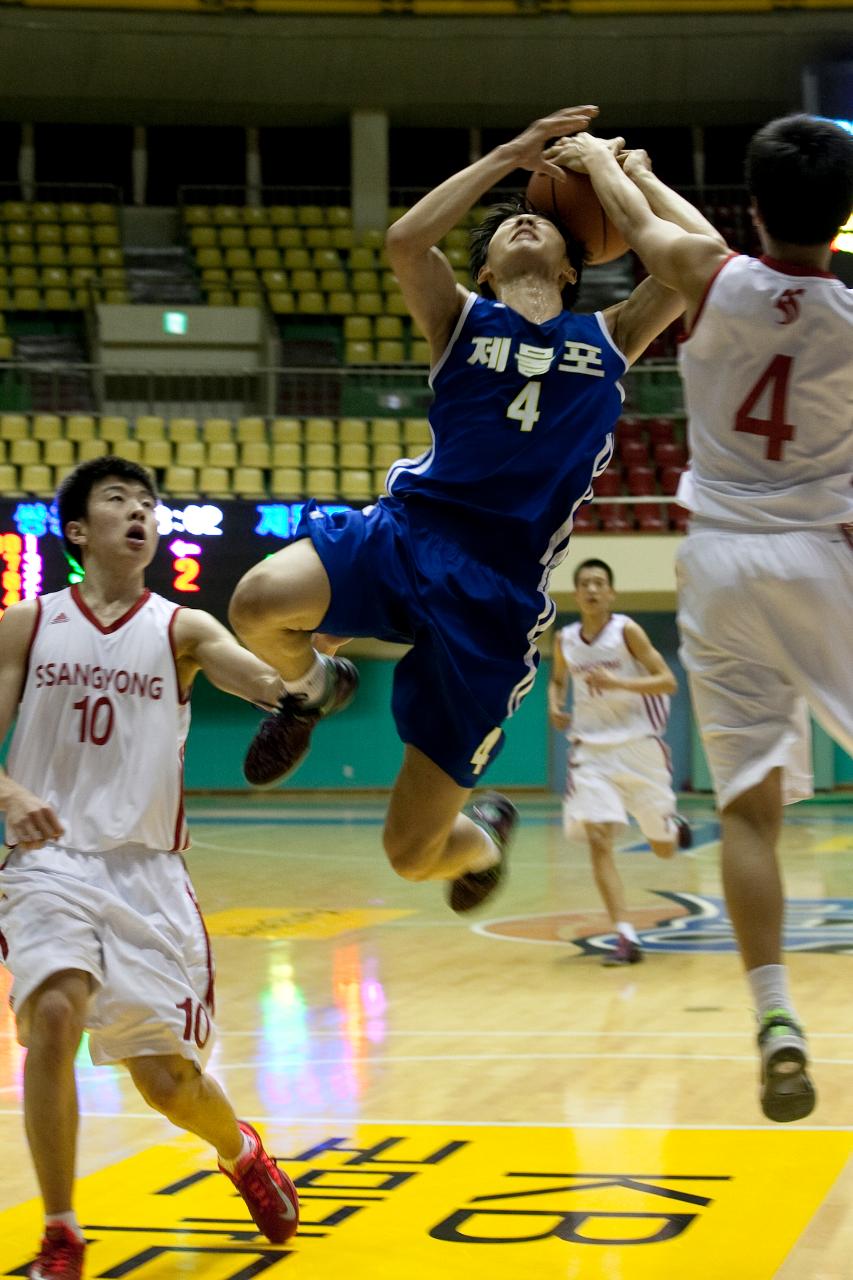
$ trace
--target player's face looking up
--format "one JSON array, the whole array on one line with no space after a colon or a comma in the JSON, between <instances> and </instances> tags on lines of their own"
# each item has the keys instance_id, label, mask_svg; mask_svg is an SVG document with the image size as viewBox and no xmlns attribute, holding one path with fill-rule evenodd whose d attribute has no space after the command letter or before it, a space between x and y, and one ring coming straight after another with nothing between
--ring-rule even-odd
<instances>
[{"instance_id":1,"label":"player's face looking up","mask_svg":"<svg viewBox=\"0 0 853 1280\"><path fill-rule=\"evenodd\" d=\"M107 476L93 486L88 498L85 518L69 522L65 532L84 555L106 556L112 561L117 557L126 558L136 568L146 568L155 554L159 538L155 515L155 499L151 492L138 482Z\"/></svg>"},{"instance_id":2,"label":"player's face looking up","mask_svg":"<svg viewBox=\"0 0 853 1280\"><path fill-rule=\"evenodd\" d=\"M549 220L533 213L521 212L517 216L508 218L499 225L489 243L486 261L478 276L478 283L488 280L497 295L502 284L520 275L534 273L559 283L560 289L576 280L578 274L568 261L565 241L556 226Z\"/></svg>"},{"instance_id":3,"label":"player's face looking up","mask_svg":"<svg viewBox=\"0 0 853 1280\"><path fill-rule=\"evenodd\" d=\"M601 569L595 568L583 569L578 576L575 588L575 593L578 604L582 612L611 612L615 598L615 593L609 582L606 573Z\"/></svg>"}]
</instances>

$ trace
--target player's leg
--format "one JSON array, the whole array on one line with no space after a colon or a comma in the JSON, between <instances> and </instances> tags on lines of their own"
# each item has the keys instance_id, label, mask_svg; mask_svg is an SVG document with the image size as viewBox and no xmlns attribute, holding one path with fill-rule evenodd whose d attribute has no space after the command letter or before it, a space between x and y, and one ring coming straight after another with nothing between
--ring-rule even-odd
<instances>
[{"instance_id":1,"label":"player's leg","mask_svg":"<svg viewBox=\"0 0 853 1280\"><path fill-rule=\"evenodd\" d=\"M784 907L784 896L777 855L777 848L782 816L781 771L777 766L763 780L735 797L721 810L722 876L728 910L737 938L742 959L747 972L766 966L780 966L782 958L782 930Z\"/></svg>"},{"instance_id":2,"label":"player's leg","mask_svg":"<svg viewBox=\"0 0 853 1280\"><path fill-rule=\"evenodd\" d=\"M238 581L229 606L229 621L247 648L279 671L285 680L297 680L307 672L313 663L312 635L327 612L331 597L328 576L310 539L304 538L290 544L254 566Z\"/></svg>"},{"instance_id":3,"label":"player's leg","mask_svg":"<svg viewBox=\"0 0 853 1280\"><path fill-rule=\"evenodd\" d=\"M616 948L602 957L602 964L606 967L615 967L637 963L642 959L642 950L636 930L629 920L623 883L616 866L614 854L614 840L616 824L609 822L584 822L594 880L617 938Z\"/></svg>"},{"instance_id":4,"label":"player's leg","mask_svg":"<svg viewBox=\"0 0 853 1280\"><path fill-rule=\"evenodd\" d=\"M655 856L665 860L671 859L679 849L686 849L692 846L692 833L688 823L676 810L677 801L672 785L672 773L669 752L664 742L656 737L648 737L627 743L619 749L620 768L619 781L627 810L635 817Z\"/></svg>"},{"instance_id":5,"label":"player's leg","mask_svg":"<svg viewBox=\"0 0 853 1280\"><path fill-rule=\"evenodd\" d=\"M194 1062L179 1054L142 1056L128 1059L125 1064L135 1085L146 1102L177 1126L202 1138L216 1150L220 1167L237 1187L257 1225L272 1242L283 1243L294 1234L298 1225L298 1197L291 1180L267 1154L256 1131L249 1125L238 1120L230 1103L218 1083Z\"/></svg>"}]
</instances>

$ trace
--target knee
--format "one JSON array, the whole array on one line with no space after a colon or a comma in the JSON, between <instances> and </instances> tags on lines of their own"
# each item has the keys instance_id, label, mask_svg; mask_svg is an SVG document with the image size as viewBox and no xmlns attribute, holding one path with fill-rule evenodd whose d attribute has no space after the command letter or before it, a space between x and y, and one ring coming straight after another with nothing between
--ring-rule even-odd
<instances>
[{"instance_id":1,"label":"knee","mask_svg":"<svg viewBox=\"0 0 853 1280\"><path fill-rule=\"evenodd\" d=\"M591 858L597 861L605 859L610 856L612 849L612 844L609 831L605 828L591 824L587 824L586 830Z\"/></svg>"},{"instance_id":2,"label":"knee","mask_svg":"<svg viewBox=\"0 0 853 1280\"><path fill-rule=\"evenodd\" d=\"M248 571L238 583L229 602L228 616L230 624L238 635L242 635L257 628L258 624L264 622L270 603L270 576L262 562Z\"/></svg>"},{"instance_id":3,"label":"knee","mask_svg":"<svg viewBox=\"0 0 853 1280\"><path fill-rule=\"evenodd\" d=\"M180 1107L183 1099L191 1083L198 1073L190 1062L181 1059L171 1060L137 1059L129 1065L135 1086L147 1104L155 1110L167 1116L174 1114Z\"/></svg>"},{"instance_id":4,"label":"knee","mask_svg":"<svg viewBox=\"0 0 853 1280\"><path fill-rule=\"evenodd\" d=\"M435 860L431 846L408 833L390 830L387 826L383 833L383 846L390 865L397 875L409 881L419 882L428 878L430 869Z\"/></svg>"},{"instance_id":5,"label":"knee","mask_svg":"<svg viewBox=\"0 0 853 1280\"><path fill-rule=\"evenodd\" d=\"M46 990L36 997L30 1015L30 1047L48 1047L55 1055L74 1058L85 1026L83 1013L65 991L55 988Z\"/></svg>"}]
</instances>

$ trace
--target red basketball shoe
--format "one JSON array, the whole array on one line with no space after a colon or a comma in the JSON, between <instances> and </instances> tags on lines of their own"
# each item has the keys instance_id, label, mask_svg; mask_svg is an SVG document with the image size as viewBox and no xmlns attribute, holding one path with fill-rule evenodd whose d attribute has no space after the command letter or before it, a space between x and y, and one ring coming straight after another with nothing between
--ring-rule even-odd
<instances>
[{"instance_id":1,"label":"red basketball shoe","mask_svg":"<svg viewBox=\"0 0 853 1280\"><path fill-rule=\"evenodd\" d=\"M231 1180L246 1204L253 1220L264 1235L273 1243L283 1244L296 1233L299 1221L299 1208L297 1191L289 1176L281 1170L264 1149L259 1135L250 1124L240 1121L240 1131L248 1136L254 1147L253 1154L247 1157L233 1173L219 1165L220 1170Z\"/></svg>"},{"instance_id":2,"label":"red basketball shoe","mask_svg":"<svg viewBox=\"0 0 853 1280\"><path fill-rule=\"evenodd\" d=\"M47 1226L39 1255L31 1265L27 1273L29 1280L82 1280L85 1243L64 1225Z\"/></svg>"}]
</instances>

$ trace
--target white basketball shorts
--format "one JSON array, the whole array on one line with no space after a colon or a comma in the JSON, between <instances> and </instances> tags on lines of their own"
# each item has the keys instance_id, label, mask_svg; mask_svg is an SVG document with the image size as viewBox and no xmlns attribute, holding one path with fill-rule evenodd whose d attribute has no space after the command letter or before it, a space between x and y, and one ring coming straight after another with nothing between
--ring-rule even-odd
<instances>
[{"instance_id":1,"label":"white basketball shorts","mask_svg":"<svg viewBox=\"0 0 853 1280\"><path fill-rule=\"evenodd\" d=\"M672 820L676 807L668 749L661 739L648 737L621 744L594 745L577 742L570 744L566 792L563 808L564 831L567 836L578 836L584 823L627 824L631 814L648 840L668 844L676 840L677 831Z\"/></svg>"},{"instance_id":2,"label":"white basketball shorts","mask_svg":"<svg viewBox=\"0 0 853 1280\"><path fill-rule=\"evenodd\" d=\"M98 1065L140 1056L177 1054L204 1066L214 1043L214 969L208 936L183 859L177 854L128 845L105 853L87 853L49 845L38 851L12 852L0 874L0 957L13 974L12 1003L17 1015L18 1038L25 1047L28 1040L28 999L53 973L80 969L92 977L92 989L86 1021L92 1062Z\"/></svg>"},{"instance_id":3,"label":"white basketball shorts","mask_svg":"<svg viewBox=\"0 0 853 1280\"><path fill-rule=\"evenodd\" d=\"M728 531L700 527L689 532L678 553L680 656L689 674L691 692L720 808L763 780L774 767L782 767L784 797L787 804L812 794L810 739L805 703L826 731L853 754L853 548L848 529L770 532Z\"/></svg>"}]
</instances>

